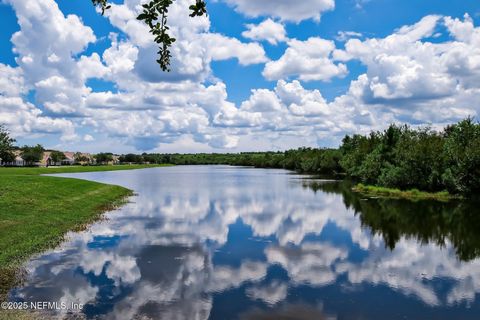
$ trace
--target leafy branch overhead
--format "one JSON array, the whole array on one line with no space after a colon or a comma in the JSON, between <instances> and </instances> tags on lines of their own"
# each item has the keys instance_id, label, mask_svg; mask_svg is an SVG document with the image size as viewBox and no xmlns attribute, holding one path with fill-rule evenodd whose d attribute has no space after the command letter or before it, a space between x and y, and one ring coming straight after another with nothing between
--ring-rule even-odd
<instances>
[{"instance_id":1,"label":"leafy branch overhead","mask_svg":"<svg viewBox=\"0 0 480 320\"><path fill-rule=\"evenodd\" d=\"M177 40L168 34L169 28L167 24L168 9L174 0L152 0L149 2L142 5L144 11L136 18L146 23L154 37L154 41L158 44L159 48L157 62L163 71L170 71L170 60L172 56L170 50L171 46ZM204 0L196 0L195 4L188 7L191 11L189 16L192 17L207 15L206 4ZM92 0L93 5L99 7L103 16L104 12L112 7L108 4L108 0Z\"/></svg>"}]
</instances>

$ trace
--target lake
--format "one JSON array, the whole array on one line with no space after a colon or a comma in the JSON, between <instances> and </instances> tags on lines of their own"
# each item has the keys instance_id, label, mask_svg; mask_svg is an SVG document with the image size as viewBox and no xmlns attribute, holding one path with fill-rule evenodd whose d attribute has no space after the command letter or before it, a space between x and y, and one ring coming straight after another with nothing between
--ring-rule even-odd
<instances>
[{"instance_id":1,"label":"lake","mask_svg":"<svg viewBox=\"0 0 480 320\"><path fill-rule=\"evenodd\" d=\"M106 219L93 224L86 232L70 233L62 245L31 260L26 266L28 274L23 286L10 291L10 300L22 302L49 301L82 304L82 310L60 310L51 315L61 316L79 313L90 319L403 319L480 319L480 206L474 203L416 202L380 199L365 199L351 192L348 183L308 178L282 170L245 168L222 166L178 166L142 170L67 174L60 175L125 186L137 192L130 203L105 215Z\"/></svg>"}]
</instances>

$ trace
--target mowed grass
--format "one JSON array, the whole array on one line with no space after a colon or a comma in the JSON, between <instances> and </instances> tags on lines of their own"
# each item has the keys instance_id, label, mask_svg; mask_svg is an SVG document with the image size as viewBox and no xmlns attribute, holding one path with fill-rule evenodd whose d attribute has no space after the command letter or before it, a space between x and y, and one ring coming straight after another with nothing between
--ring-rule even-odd
<instances>
[{"instance_id":1,"label":"mowed grass","mask_svg":"<svg viewBox=\"0 0 480 320\"><path fill-rule=\"evenodd\" d=\"M123 165L119 166L78 166L51 168L0 168L0 301L4 300L9 289L19 281L22 264L31 256L58 245L64 238L65 232L81 230L100 217L102 213L119 205L132 191L122 187L77 179L43 176L39 174L123 170L137 169L155 167L151 165Z\"/></svg>"},{"instance_id":2,"label":"mowed grass","mask_svg":"<svg viewBox=\"0 0 480 320\"><path fill-rule=\"evenodd\" d=\"M105 171L109 171L128 170L148 168L166 166L170 165L137 165L133 165L110 165L88 166L74 166L44 167L0 167L0 179L6 175L38 175L45 174L68 173L92 172Z\"/></svg>"},{"instance_id":3,"label":"mowed grass","mask_svg":"<svg viewBox=\"0 0 480 320\"><path fill-rule=\"evenodd\" d=\"M429 192L420 191L416 189L408 190L402 190L382 187L372 186L364 186L363 184L359 184L353 188L352 187L352 191L360 193L366 196L373 197L389 198L398 199L421 200L449 201L453 199L460 199L460 196L453 195L446 191L438 192L433 193Z\"/></svg>"}]
</instances>

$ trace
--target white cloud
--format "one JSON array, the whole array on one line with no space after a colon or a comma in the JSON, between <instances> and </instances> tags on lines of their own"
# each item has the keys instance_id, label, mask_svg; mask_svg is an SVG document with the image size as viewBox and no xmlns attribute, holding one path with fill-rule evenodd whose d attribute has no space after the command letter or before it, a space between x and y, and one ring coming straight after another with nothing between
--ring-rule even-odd
<instances>
[{"instance_id":1,"label":"white cloud","mask_svg":"<svg viewBox=\"0 0 480 320\"><path fill-rule=\"evenodd\" d=\"M23 76L23 72L21 68L14 68L0 63L0 95L9 96L18 96L27 92L27 88L26 88Z\"/></svg>"},{"instance_id":2,"label":"white cloud","mask_svg":"<svg viewBox=\"0 0 480 320\"><path fill-rule=\"evenodd\" d=\"M278 23L269 18L257 25L251 24L246 24L247 30L242 33L242 36L246 38L258 41L264 40L268 42L273 45L275 45L279 42L283 42L287 40L287 37L285 27L280 23Z\"/></svg>"},{"instance_id":3,"label":"white cloud","mask_svg":"<svg viewBox=\"0 0 480 320\"><path fill-rule=\"evenodd\" d=\"M261 112L280 111L282 108L281 104L276 94L270 90L264 89L253 89L249 100L243 102L241 106L242 110L250 112Z\"/></svg>"},{"instance_id":4,"label":"white cloud","mask_svg":"<svg viewBox=\"0 0 480 320\"><path fill-rule=\"evenodd\" d=\"M347 73L347 69L345 65L341 63L335 64L332 57L335 47L334 42L315 37L312 37L304 41L293 39L288 41L288 47L282 57L276 61L272 61L267 63L263 72L264 77L270 80L277 80L295 76L304 81L310 81L317 80L328 81L335 77L344 77Z\"/></svg>"},{"instance_id":5,"label":"white cloud","mask_svg":"<svg viewBox=\"0 0 480 320\"><path fill-rule=\"evenodd\" d=\"M277 17L284 21L288 21L299 22L308 19L314 19L315 21L319 21L323 12L333 10L335 6L334 0L305 0L301 1L281 0L265 0L261 1L239 0L223 0L235 7L236 10L250 17L267 16Z\"/></svg>"},{"instance_id":6,"label":"white cloud","mask_svg":"<svg viewBox=\"0 0 480 320\"><path fill-rule=\"evenodd\" d=\"M250 43L246 44L239 41L238 39L226 37L219 34L207 34L202 38L207 49L208 54L212 60L225 60L233 58L237 58L241 65L246 65L262 63L267 61L263 47L256 43Z\"/></svg>"},{"instance_id":7,"label":"white cloud","mask_svg":"<svg viewBox=\"0 0 480 320\"><path fill-rule=\"evenodd\" d=\"M344 42L352 38L359 38L363 36L362 33L357 32L353 31L339 31L337 34L336 38L335 38L337 41Z\"/></svg>"},{"instance_id":8,"label":"white cloud","mask_svg":"<svg viewBox=\"0 0 480 320\"><path fill-rule=\"evenodd\" d=\"M246 291L247 296L255 300L261 300L268 304L272 306L286 299L287 295L288 287L286 283L282 283L277 281L274 281L265 286L257 285L253 287L248 288Z\"/></svg>"},{"instance_id":9,"label":"white cloud","mask_svg":"<svg viewBox=\"0 0 480 320\"><path fill-rule=\"evenodd\" d=\"M174 142L184 151L194 146L206 151L227 148L237 151L255 148L281 149L303 145L336 145L344 134L379 129L392 122L405 122L437 126L479 113L478 101L480 97L480 30L467 14L463 19L428 15L416 24L402 27L385 38L366 38L354 31L339 32L337 40L346 41L344 49L336 48L334 41L314 37L304 40L288 39L282 22L319 19L322 13L334 7L334 1L309 0L294 4L290 1L258 1L228 0L237 10L249 16L267 16L261 23L248 25L242 36L257 42L247 42L210 31L209 17L191 19L188 15L189 0L178 0L172 6L168 16L172 34L177 40L172 48L172 73L163 73L155 61L157 50L147 29L135 17L141 10L141 0L131 0L112 6L105 18L127 36L110 35L111 46L103 52L83 53L86 47L97 40L93 30L74 15L65 16L53 0L26 1L8 0L15 10L21 28L12 38L18 68L0 64L0 85L2 121L10 124L17 137L49 134L90 147L110 146L112 139L125 149L151 150L160 147L171 150ZM241 66L266 63L262 73L265 78L277 82L275 89L253 88L250 97L236 103L229 101L227 85L215 77L210 62L236 58ZM360 61L366 68L366 73L356 76L345 94L327 102L320 90L305 88L301 81L329 81L347 76L347 61ZM285 40L288 47L280 58L270 62L260 41L276 44ZM96 130L95 143L85 143L84 136L76 137L75 128L81 126ZM111 84L111 89L98 92L98 87L85 85L89 79L100 79ZM439 42L437 34L446 31L451 40ZM15 119L12 109L21 114Z\"/></svg>"},{"instance_id":10,"label":"white cloud","mask_svg":"<svg viewBox=\"0 0 480 320\"><path fill-rule=\"evenodd\" d=\"M86 134L85 136L84 134L83 140L86 142L91 142L95 140L95 139L92 135Z\"/></svg>"},{"instance_id":11,"label":"white cloud","mask_svg":"<svg viewBox=\"0 0 480 320\"><path fill-rule=\"evenodd\" d=\"M457 121L469 115L477 115L479 110L476 103L472 103L480 96L479 78L480 64L480 53L478 47L480 33L467 15L464 21L447 17L427 16L414 25L403 27L393 34L381 39L374 38L365 40L351 39L346 43L344 52L336 52L345 59L359 59L367 68L367 73L358 77L357 81L353 81L347 96L337 98L335 105L340 105L346 102L357 106L357 110L370 115L373 122L371 125L398 121L403 122L430 124ZM433 35L440 24L444 24L453 37L453 42L433 43L426 40ZM369 107L377 104L376 108Z\"/></svg>"},{"instance_id":12,"label":"white cloud","mask_svg":"<svg viewBox=\"0 0 480 320\"><path fill-rule=\"evenodd\" d=\"M0 95L0 122L8 127L14 137L40 137L46 134L51 134L60 135L63 141L68 141L76 138L74 127L74 124L70 121L66 119L52 118L42 115L42 111L30 103L26 102L20 97L7 97Z\"/></svg>"}]
</instances>

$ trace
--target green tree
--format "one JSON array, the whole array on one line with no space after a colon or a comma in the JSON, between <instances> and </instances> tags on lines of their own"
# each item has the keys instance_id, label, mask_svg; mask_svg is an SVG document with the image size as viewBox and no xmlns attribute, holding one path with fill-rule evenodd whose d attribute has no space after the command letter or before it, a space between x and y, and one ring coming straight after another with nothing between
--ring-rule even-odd
<instances>
[{"instance_id":1,"label":"green tree","mask_svg":"<svg viewBox=\"0 0 480 320\"><path fill-rule=\"evenodd\" d=\"M21 151L21 156L28 166L29 165L33 165L41 160L44 152L44 148L39 144L35 145L37 146L24 146Z\"/></svg>"},{"instance_id":2,"label":"green tree","mask_svg":"<svg viewBox=\"0 0 480 320\"><path fill-rule=\"evenodd\" d=\"M53 151L52 153L51 151L50 157L51 159L55 164L62 161L62 160L66 159L66 157L64 153L59 151Z\"/></svg>"},{"instance_id":3,"label":"green tree","mask_svg":"<svg viewBox=\"0 0 480 320\"><path fill-rule=\"evenodd\" d=\"M15 157L14 153L13 152L14 147L13 144L15 141L15 139L11 138L10 134L6 128L2 125L0 125L0 163L9 163L14 161Z\"/></svg>"},{"instance_id":4,"label":"green tree","mask_svg":"<svg viewBox=\"0 0 480 320\"><path fill-rule=\"evenodd\" d=\"M168 10L174 0L152 0L143 5L143 12L136 19L143 21L148 25L150 32L154 36L154 40L157 44L159 48L157 62L163 71L169 71L170 61L171 55L170 48L176 40L176 39L169 35L168 18ZM196 0L196 3L190 6L189 9L191 10L190 17L199 17L207 13L205 0ZM111 6L107 0L92 0L93 5L99 7L103 15Z\"/></svg>"},{"instance_id":5,"label":"green tree","mask_svg":"<svg viewBox=\"0 0 480 320\"><path fill-rule=\"evenodd\" d=\"M97 163L104 164L109 162L113 160L113 155L110 153L101 153L97 154L93 157L96 159Z\"/></svg>"},{"instance_id":6,"label":"green tree","mask_svg":"<svg viewBox=\"0 0 480 320\"><path fill-rule=\"evenodd\" d=\"M446 140L444 150L446 159L446 163L447 168L442 176L445 183L449 190L458 193L471 194L480 192L480 124L474 122L472 118L468 118L458 123L446 128L445 133Z\"/></svg>"}]
</instances>

